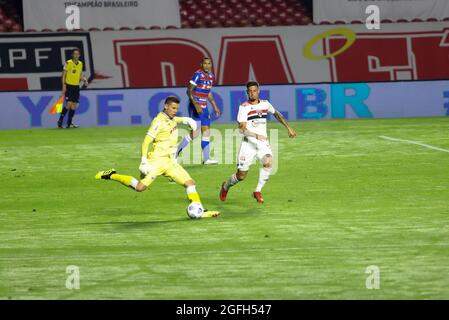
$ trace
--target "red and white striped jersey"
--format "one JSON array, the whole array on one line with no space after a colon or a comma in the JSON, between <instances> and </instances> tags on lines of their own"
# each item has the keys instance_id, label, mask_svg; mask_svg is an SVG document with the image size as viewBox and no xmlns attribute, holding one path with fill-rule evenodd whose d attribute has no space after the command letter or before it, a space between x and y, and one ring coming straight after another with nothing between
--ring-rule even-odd
<instances>
[{"instance_id":1,"label":"red and white striped jersey","mask_svg":"<svg viewBox=\"0 0 449 320\"><path fill-rule=\"evenodd\" d=\"M259 100L259 103L252 104L249 100L239 106L239 110L237 120L239 123L246 122L247 124L247 129L252 132L267 137L267 131L266 127L267 117L268 113L274 114L276 110L270 103L268 100Z\"/></svg>"}]
</instances>

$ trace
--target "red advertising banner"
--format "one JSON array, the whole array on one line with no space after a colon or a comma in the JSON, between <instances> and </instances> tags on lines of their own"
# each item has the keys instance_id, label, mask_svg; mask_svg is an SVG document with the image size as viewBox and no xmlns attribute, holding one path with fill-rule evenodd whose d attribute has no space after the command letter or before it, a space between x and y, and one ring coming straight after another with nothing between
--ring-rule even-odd
<instances>
[{"instance_id":1,"label":"red advertising banner","mask_svg":"<svg viewBox=\"0 0 449 320\"><path fill-rule=\"evenodd\" d=\"M0 90L44 90L59 89L62 66L75 46L81 48L86 74L91 80L91 88L129 88L185 86L198 66L202 57L207 56L212 58L218 85L239 85L249 80L256 80L263 84L390 81L405 80L430 80L449 79L449 22L431 23L384 24L379 31L367 30L364 25L254 28L155 30L148 31L22 34L0 35Z\"/></svg>"}]
</instances>

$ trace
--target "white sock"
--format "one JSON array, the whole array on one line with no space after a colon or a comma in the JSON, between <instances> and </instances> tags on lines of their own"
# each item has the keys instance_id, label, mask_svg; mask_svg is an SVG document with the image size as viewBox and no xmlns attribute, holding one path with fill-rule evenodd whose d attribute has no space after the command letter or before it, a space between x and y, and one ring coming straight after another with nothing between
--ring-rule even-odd
<instances>
[{"instance_id":1,"label":"white sock","mask_svg":"<svg viewBox=\"0 0 449 320\"><path fill-rule=\"evenodd\" d=\"M182 140L179 144L178 147L177 151L177 155L178 157L180 153L185 147L189 146L188 145L192 140L192 139L188 133Z\"/></svg>"},{"instance_id":2,"label":"white sock","mask_svg":"<svg viewBox=\"0 0 449 320\"><path fill-rule=\"evenodd\" d=\"M131 187L135 190L138 184L138 180L134 178L132 178L132 180L130 182L130 187Z\"/></svg>"},{"instance_id":3,"label":"white sock","mask_svg":"<svg viewBox=\"0 0 449 320\"><path fill-rule=\"evenodd\" d=\"M240 181L237 178L236 174L233 174L233 175L229 177L227 181L225 183L224 188L226 191L230 189L229 188L237 184Z\"/></svg>"},{"instance_id":4,"label":"white sock","mask_svg":"<svg viewBox=\"0 0 449 320\"><path fill-rule=\"evenodd\" d=\"M203 161L206 161L210 159L210 137L204 137L203 135L201 142L202 151Z\"/></svg>"},{"instance_id":5,"label":"white sock","mask_svg":"<svg viewBox=\"0 0 449 320\"><path fill-rule=\"evenodd\" d=\"M260 192L265 184L268 180L272 169L270 168L261 168L259 174L259 178L257 186L255 191L258 192Z\"/></svg>"},{"instance_id":6,"label":"white sock","mask_svg":"<svg viewBox=\"0 0 449 320\"><path fill-rule=\"evenodd\" d=\"M186 193L189 194L193 192L198 192L196 191L196 187L197 186L194 185L186 187Z\"/></svg>"}]
</instances>

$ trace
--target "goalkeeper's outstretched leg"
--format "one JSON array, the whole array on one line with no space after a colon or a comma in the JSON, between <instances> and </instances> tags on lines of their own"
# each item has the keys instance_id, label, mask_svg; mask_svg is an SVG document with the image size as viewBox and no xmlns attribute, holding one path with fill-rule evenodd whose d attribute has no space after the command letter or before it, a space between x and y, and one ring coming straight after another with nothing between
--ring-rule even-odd
<instances>
[{"instance_id":1,"label":"goalkeeper's outstretched leg","mask_svg":"<svg viewBox=\"0 0 449 320\"><path fill-rule=\"evenodd\" d=\"M149 185L154 181L154 177L151 179L146 178L140 181L136 178L132 176L119 174L117 172L115 169L110 169L108 170L100 171L96 174L95 178L99 180L100 179L111 180L116 181L127 187L129 187L138 192L142 192L148 189ZM188 199L192 202L201 202L198 194L195 189L195 192L188 192ZM185 188L191 191L195 188L195 183L192 179L184 181Z\"/></svg>"},{"instance_id":2,"label":"goalkeeper's outstretched leg","mask_svg":"<svg viewBox=\"0 0 449 320\"><path fill-rule=\"evenodd\" d=\"M147 187L147 186L142 183L132 176L118 174L116 170L114 169L109 169L111 170L100 171L96 174L95 178L99 180L99 179L112 180L119 182L125 186L129 187L133 189L138 192L146 191Z\"/></svg>"},{"instance_id":3,"label":"goalkeeper's outstretched leg","mask_svg":"<svg viewBox=\"0 0 449 320\"><path fill-rule=\"evenodd\" d=\"M95 178L99 180L102 179L109 180L113 180L119 182L123 185L131 188L138 192L142 192L148 189L149 184L154 180L154 178L149 181L145 178L145 182L138 180L132 176L118 174L115 169L109 169L111 170L100 171L96 174ZM196 189L196 184L193 179L189 179L184 181L183 185L186 191L187 197L190 203L195 202L201 203L200 197ZM219 212L215 211L204 211L202 218L215 217L219 215Z\"/></svg>"}]
</instances>

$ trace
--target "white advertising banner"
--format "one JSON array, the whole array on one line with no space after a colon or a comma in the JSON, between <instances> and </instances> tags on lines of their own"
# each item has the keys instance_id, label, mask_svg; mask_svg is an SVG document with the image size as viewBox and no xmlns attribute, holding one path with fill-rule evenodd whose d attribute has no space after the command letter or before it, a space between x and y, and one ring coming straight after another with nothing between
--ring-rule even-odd
<instances>
[{"instance_id":1,"label":"white advertising banner","mask_svg":"<svg viewBox=\"0 0 449 320\"><path fill-rule=\"evenodd\" d=\"M52 33L0 33L0 91L37 90L59 90L61 86L61 74L64 61L69 58L74 47L79 48L91 89L116 88L142 88L185 87L198 67L203 56L211 57L217 85L241 85L250 80L258 80L262 85L272 84L366 82L376 82L449 79L449 22L426 23L382 24L380 30L367 30L365 25L246 28L161 30Z\"/></svg>"},{"instance_id":2,"label":"white advertising banner","mask_svg":"<svg viewBox=\"0 0 449 320\"><path fill-rule=\"evenodd\" d=\"M176 0L143 0L121 1L107 0L85 1L81 0L77 1L61 0L23 0L23 8L25 28L30 29L41 30L46 28L56 30L59 28L67 28L66 21L72 21L71 14L66 12L66 8L72 5L76 5L79 9L80 27L86 30L93 27L99 28L112 27L116 28L123 27L133 27L144 26L149 27L154 25L164 27L169 25L180 26L180 19L179 2Z\"/></svg>"},{"instance_id":3,"label":"white advertising banner","mask_svg":"<svg viewBox=\"0 0 449 320\"><path fill-rule=\"evenodd\" d=\"M314 22L318 23L324 21L334 22L339 20L346 21L360 20L365 21L367 17L366 8L371 5L376 5L380 10L380 18L393 20L404 19L410 20L414 18L426 19L431 18L443 19L449 16L449 1L445 0L331 0L313 0L313 7Z\"/></svg>"},{"instance_id":4,"label":"white advertising banner","mask_svg":"<svg viewBox=\"0 0 449 320\"><path fill-rule=\"evenodd\" d=\"M287 120L360 119L408 117L449 116L449 81L408 81L404 82L325 84L291 85L266 85L261 88L261 99L268 99ZM172 88L93 90L82 90L76 117L76 122L83 127L148 125L163 107L164 100L171 95L177 96L181 101L178 116L188 116L188 99L184 87ZM50 108L60 96L60 91L34 91L32 92L0 92L0 130L20 128L54 128L59 114L49 114ZM221 112L219 118L211 111L211 122L216 123L236 123L239 105L247 100L246 89L244 85L238 86L222 86L214 88L212 92Z\"/></svg>"}]
</instances>

